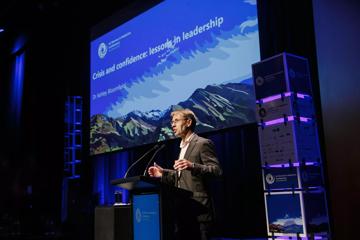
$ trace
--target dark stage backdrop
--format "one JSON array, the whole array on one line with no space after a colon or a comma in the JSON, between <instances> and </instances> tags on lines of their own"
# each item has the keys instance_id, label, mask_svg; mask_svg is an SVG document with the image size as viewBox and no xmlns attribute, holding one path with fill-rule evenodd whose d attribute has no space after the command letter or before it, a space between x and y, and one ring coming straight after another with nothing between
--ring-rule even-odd
<instances>
[{"instance_id":1,"label":"dark stage backdrop","mask_svg":"<svg viewBox=\"0 0 360 240\"><path fill-rule=\"evenodd\" d=\"M230 237L262 237L266 235L265 211L261 178L260 161L257 131L255 123L245 126L232 128L205 135L213 140L216 146L224 173L223 178L214 182L212 190L215 194L215 200L217 212L217 230L225 236ZM315 102L319 122L321 122L319 90L318 84L314 32L311 1L293 1L280 0L276 1L258 1L258 12L261 55L262 59L284 52L295 54L309 59ZM157 161L165 166L171 166L178 153L178 141L168 141L166 147ZM129 164L152 146L146 146L141 148L129 150ZM138 170L134 170L133 175L141 174L145 166L140 165ZM104 204L113 202L112 197L103 197ZM105 156L101 156L102 161L111 161ZM320 125L320 136L323 136L321 123ZM106 190L111 194L114 189Z\"/></svg>"},{"instance_id":2,"label":"dark stage backdrop","mask_svg":"<svg viewBox=\"0 0 360 240\"><path fill-rule=\"evenodd\" d=\"M257 136L257 127L255 123L251 123L236 127L200 134L203 136L208 137L214 141L224 173L222 178L214 180L210 185L211 191L213 192L216 214L216 231L219 236L238 237L246 237L261 236L265 237L266 233L265 214L263 195L260 160ZM116 178L121 178L127 167L154 145L148 144L112 154L109 153L91 157L89 162L85 163L92 169L91 177L94 183L92 190L92 197L95 201L95 205L106 205L114 203L114 192L120 190L110 185L110 181ZM177 159L179 152L179 141L175 139L165 141L166 148L161 151L156 161L160 165L166 167L171 168L175 159ZM144 171L147 158L132 170L129 175L141 175ZM130 14L123 12L120 16L126 16ZM139 12L131 9L130 9L129 13ZM88 136L84 136L84 142L87 142ZM86 102L91 96L85 97ZM252 79L248 80L252 85ZM100 24L101 28L106 25ZM86 111L84 116L88 116ZM253 105L255 108L255 100Z\"/></svg>"},{"instance_id":3,"label":"dark stage backdrop","mask_svg":"<svg viewBox=\"0 0 360 240\"><path fill-rule=\"evenodd\" d=\"M131 5L137 9L145 1L103 1L104 5L87 3L92 7L89 11L84 11L84 3L57 1L58 5L48 5L31 7L25 7L20 11L13 11L11 19L22 26L18 30L29 34L26 48L26 68L22 111L20 126L16 127L10 114L10 70L13 57L7 53L1 58L0 105L4 115L0 117L3 142L0 153L1 163L0 173L2 194L0 211L2 216L9 216L7 224L19 219L21 224L33 234L44 233L47 219L55 220L56 230L81 239L91 238L93 231L93 213L95 204L112 202L111 198L102 200L94 189L94 170L98 161L85 155L88 151L88 119L84 118L84 155L80 180L69 186L69 218L65 225L60 222L61 202L61 185L63 170L63 125L64 103L67 95L80 95L88 100L89 58L90 27L113 13L117 9L124 9ZM226 232L230 235L252 236L265 234L265 215L264 211L256 126L248 125L218 132L207 136L214 140L224 172L224 177L213 184L218 208L218 221L226 223L219 227L219 232ZM258 0L258 11L261 57L266 58L280 53L284 51L309 58L312 73L315 97L319 95L312 16L312 1L308 0L291 1L285 0ZM145 146L126 152L100 156L109 170L118 162L124 162L122 154L128 154L129 164L151 146ZM165 165L178 154L178 141L168 143L159 156L158 162ZM319 96L316 101L318 113L321 120ZM119 173L107 176L108 180L119 177ZM24 219L29 209L33 219ZM84 116L89 116L89 109L84 107ZM1 49L7 46L1 42ZM85 106L89 106L89 102L85 102ZM32 204L31 210L28 203Z\"/></svg>"},{"instance_id":4,"label":"dark stage backdrop","mask_svg":"<svg viewBox=\"0 0 360 240\"><path fill-rule=\"evenodd\" d=\"M359 62L360 44L360 30L359 26L360 18L360 2L353 0L337 1L332 0L328 1L313 1L318 63L319 67L319 80L324 131L325 135L325 146L329 180L330 207L333 217L334 239L358 239L358 226L360 211L359 205L360 197L360 190L359 171L360 167L359 140L360 130L359 126L360 114L358 105L360 101L360 66Z\"/></svg>"}]
</instances>

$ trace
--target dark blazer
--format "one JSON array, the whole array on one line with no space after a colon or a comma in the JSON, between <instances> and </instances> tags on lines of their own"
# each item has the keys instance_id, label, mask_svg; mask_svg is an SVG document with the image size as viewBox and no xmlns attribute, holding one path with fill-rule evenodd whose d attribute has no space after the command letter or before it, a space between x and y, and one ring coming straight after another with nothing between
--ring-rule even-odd
<instances>
[{"instance_id":1,"label":"dark blazer","mask_svg":"<svg viewBox=\"0 0 360 240\"><path fill-rule=\"evenodd\" d=\"M206 185L206 180L210 177L220 176L222 173L215 151L214 145L211 140L201 137L195 134L190 142L184 158L194 163L194 168L191 170L185 170L181 171L180 179L177 176L176 171L168 169L164 169L162 180L164 182L193 192L193 199L199 202L207 208L208 212L199 216L198 220L203 222L212 220L212 208L211 201Z\"/></svg>"}]
</instances>

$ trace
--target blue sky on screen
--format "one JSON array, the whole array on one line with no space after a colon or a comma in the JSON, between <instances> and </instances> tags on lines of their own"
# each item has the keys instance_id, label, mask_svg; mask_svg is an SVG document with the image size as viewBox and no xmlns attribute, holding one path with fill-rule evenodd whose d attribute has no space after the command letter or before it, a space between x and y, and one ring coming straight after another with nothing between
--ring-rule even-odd
<instances>
[{"instance_id":1,"label":"blue sky on screen","mask_svg":"<svg viewBox=\"0 0 360 240\"><path fill-rule=\"evenodd\" d=\"M268 196L267 199L268 210L269 224L277 224L285 226L289 224L294 224L301 225L303 224L300 201L300 198L298 194L294 195L290 194L280 194L276 195Z\"/></svg>"},{"instance_id":2,"label":"blue sky on screen","mask_svg":"<svg viewBox=\"0 0 360 240\"><path fill-rule=\"evenodd\" d=\"M163 110L188 98L196 88L203 88L208 85L242 81L251 77L251 64L260 60L256 6L254 1L228 0L225 5L223 1L185 0L167 0L137 17L93 41L91 46L91 115L102 114L116 118L135 110L144 112L152 110ZM99 49L100 44L106 45L106 53L100 58ZM158 51L157 47L162 45L166 47ZM131 59L138 59L131 63Z\"/></svg>"}]
</instances>

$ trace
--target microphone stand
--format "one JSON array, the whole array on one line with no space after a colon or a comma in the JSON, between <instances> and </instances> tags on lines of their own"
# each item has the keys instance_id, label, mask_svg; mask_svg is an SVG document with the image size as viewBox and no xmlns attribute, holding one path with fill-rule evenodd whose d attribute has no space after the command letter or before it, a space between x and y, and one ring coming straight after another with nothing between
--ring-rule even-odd
<instances>
[{"instance_id":1,"label":"microphone stand","mask_svg":"<svg viewBox=\"0 0 360 240\"><path fill-rule=\"evenodd\" d=\"M159 151L163 149L165 146L165 144L164 144L160 146L155 152L147 164L145 169L143 173L143 176L146 176L147 170L149 167L151 163Z\"/></svg>"},{"instance_id":2,"label":"microphone stand","mask_svg":"<svg viewBox=\"0 0 360 240\"><path fill-rule=\"evenodd\" d=\"M159 145L158 144L156 145L149 150L144 154L137 160L133 163L131 165L127 170L124 176L124 178L126 178L130 170L139 162L146 156L151 152L154 150L159 148Z\"/></svg>"}]
</instances>

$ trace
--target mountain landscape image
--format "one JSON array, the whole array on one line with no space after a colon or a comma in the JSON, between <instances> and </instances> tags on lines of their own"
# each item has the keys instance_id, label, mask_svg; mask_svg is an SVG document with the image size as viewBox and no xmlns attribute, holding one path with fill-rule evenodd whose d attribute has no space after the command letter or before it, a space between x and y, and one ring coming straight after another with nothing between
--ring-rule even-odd
<instances>
[{"instance_id":1,"label":"mountain landscape image","mask_svg":"<svg viewBox=\"0 0 360 240\"><path fill-rule=\"evenodd\" d=\"M170 125L171 116L170 115L172 111L185 108L191 109L197 117L196 133L202 133L212 131L234 126L250 123L255 121L255 99L253 87L251 83L251 78L240 83L231 83L215 85L209 85L204 88L197 88L189 98L174 105L170 105L166 110L153 110L145 112L137 111L133 111L123 116L116 118L112 118L102 114L98 114L91 116L90 129L90 154L93 155L150 143L163 141L169 139L175 138Z\"/></svg>"}]
</instances>

